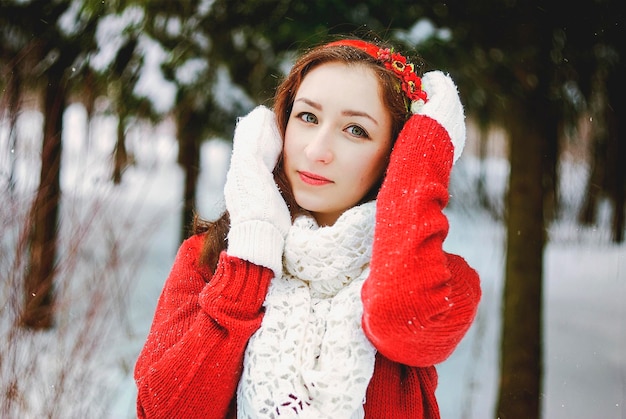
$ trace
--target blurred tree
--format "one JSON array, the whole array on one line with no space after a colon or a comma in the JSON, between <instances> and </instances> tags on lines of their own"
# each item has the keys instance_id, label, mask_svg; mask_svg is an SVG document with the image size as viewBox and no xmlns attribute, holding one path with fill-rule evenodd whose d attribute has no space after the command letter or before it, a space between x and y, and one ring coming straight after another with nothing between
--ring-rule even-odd
<instances>
[{"instance_id":1,"label":"blurred tree","mask_svg":"<svg viewBox=\"0 0 626 419\"><path fill-rule=\"evenodd\" d=\"M127 90L127 86L133 86L137 78L137 73L130 64L137 46L137 39L131 36L117 52L110 70L110 87L109 92L118 117L117 128L117 136L113 154L113 170L112 179L115 184L121 183L123 171L129 163L129 158L126 146L125 137L125 126L133 105L132 94Z\"/></svg>"},{"instance_id":2,"label":"blurred tree","mask_svg":"<svg viewBox=\"0 0 626 419\"><path fill-rule=\"evenodd\" d=\"M45 0L19 1L4 1L0 5L0 52L3 73L11 75L6 82L9 93L3 101L7 109L12 132L19 109L18 102L22 91L31 90L42 96L42 111L44 118L40 179L35 199L32 204L27 269L25 276L24 305L21 321L25 327L49 329L53 324L54 296L54 278L57 272L57 240L59 207L61 196L60 180L62 147L63 115L71 94L77 94L84 102L90 119L96 97L107 90L118 118L118 133L113 159L113 182L119 183L124 169L128 163L125 141L125 128L130 117L148 116L154 118L155 113L147 104L146 99L135 95L133 90L143 58L134 54L137 44L137 26L131 18L126 29L131 35L117 49L105 39L98 45L96 33L102 20L115 15L116 9L126 7L120 2L104 2L85 0L70 0L50 2ZM99 68L88 66L94 54L104 51L113 53L114 59Z\"/></svg>"},{"instance_id":3,"label":"blurred tree","mask_svg":"<svg viewBox=\"0 0 626 419\"><path fill-rule=\"evenodd\" d=\"M626 222L626 142L624 135L623 121L626 121L626 109L624 98L626 94L626 83L623 76L626 72L626 64L622 58L611 71L607 81L608 99L607 119L611 148L613 176L614 182L611 183L610 195L614 204L613 210L612 233L612 238L615 243L623 243L625 238ZM620 57L626 57L626 48L624 48L624 33L618 35L621 48L618 52Z\"/></svg>"},{"instance_id":4,"label":"blurred tree","mask_svg":"<svg viewBox=\"0 0 626 419\"><path fill-rule=\"evenodd\" d=\"M618 44L623 41L621 12L615 0L591 0L575 4L563 1L545 2L528 0L513 2L494 0L484 0L461 5L453 3L432 2L426 13L440 27L447 27L451 30L450 42L439 42L435 38L421 47L425 55L449 67L459 85L470 115L475 115L481 126L486 127L488 120L505 128L509 136L510 169L506 208L507 246L503 303L500 386L496 416L503 418L536 418L540 416L543 373L542 306L542 273L545 226L557 212L557 165L559 153L559 137L564 128L577 122L585 108L572 100L571 89L579 89L588 100L603 84L590 83L602 61L592 52L597 49L622 52L613 55L621 64L612 66L623 71L623 51ZM615 190L616 201L623 200L624 180L623 170L608 177L621 183ZM613 153L623 162L625 151L614 146ZM609 100L608 108L623 112L623 106ZM623 82L614 84L618 92L613 97L623 97ZM606 125L617 133L620 119L613 118L614 123ZM617 212L623 217L623 205Z\"/></svg>"},{"instance_id":5,"label":"blurred tree","mask_svg":"<svg viewBox=\"0 0 626 419\"><path fill-rule=\"evenodd\" d=\"M30 216L29 260L24 280L24 304L20 320L24 326L37 329L44 329L53 326L54 294L54 279L57 263L57 247L58 217L61 192L60 181L63 119L73 74L80 70L86 58L86 51L94 46L93 39L97 18L97 8L85 7L79 2L65 1L51 2L34 0L30 2L2 2L0 16L2 56L24 57L13 61L12 73L27 78L34 88L43 90L43 107L44 121L40 179L36 195L31 207Z\"/></svg>"},{"instance_id":6,"label":"blurred tree","mask_svg":"<svg viewBox=\"0 0 626 419\"><path fill-rule=\"evenodd\" d=\"M18 62L23 58L19 55L14 55L4 48L0 48L0 53L3 55L0 59L0 82L4 92L2 103L0 103L0 117L8 121L9 153L8 157L9 159L8 188L11 195L14 191L15 185L15 151L17 143L17 135L16 128L19 111L21 107L22 85L23 81L22 76L19 70Z\"/></svg>"},{"instance_id":7,"label":"blurred tree","mask_svg":"<svg viewBox=\"0 0 626 419\"><path fill-rule=\"evenodd\" d=\"M617 243L624 242L625 218L626 171L623 164L626 159L626 142L620 138L620 122L624 121L624 98L626 94L626 87L623 76L626 70L625 56L626 52L623 39L624 34L620 27L609 22L601 22L607 27L599 28L596 42L588 45L590 53L595 59L594 66L590 71L588 82L583 88L588 99L588 113L592 122L590 172L585 190L584 200L579 216L580 224L591 225L595 223L602 196L606 197L613 207L612 222L612 240ZM611 9L607 8L607 13L612 13Z\"/></svg>"},{"instance_id":8,"label":"blurred tree","mask_svg":"<svg viewBox=\"0 0 626 419\"><path fill-rule=\"evenodd\" d=\"M89 63L80 74L80 82L77 87L79 97L84 103L89 119L92 115L95 100L99 97L105 96L109 102L110 111L117 116L116 139L112 157L112 172L111 177L114 184L121 184L123 172L132 162L126 143L126 131L129 125L140 119L147 119L154 123L171 109L161 109L153 100L161 86L155 85L150 86L152 97L144 91L137 91L138 84L142 82L146 85L155 81L148 80L151 75L145 57L151 53L143 35L145 13L141 7L121 1L108 3L99 19L94 41L98 46L89 54ZM140 79L144 72L144 80Z\"/></svg>"},{"instance_id":9,"label":"blurred tree","mask_svg":"<svg viewBox=\"0 0 626 419\"><path fill-rule=\"evenodd\" d=\"M517 2L515 7L502 6L493 10L497 18L468 27L467 39L475 43L473 50L483 52L488 64L483 70L483 75L487 77L489 89L495 98L486 98L490 116L503 125L510 138L509 147L510 168L506 214L507 235L501 354L500 389L496 414L500 418L536 418L540 416L540 402L542 378L542 275L545 226L544 222L546 187L553 179L554 155L547 146L556 144L557 124L551 92L550 56L551 26L533 4Z\"/></svg>"}]
</instances>

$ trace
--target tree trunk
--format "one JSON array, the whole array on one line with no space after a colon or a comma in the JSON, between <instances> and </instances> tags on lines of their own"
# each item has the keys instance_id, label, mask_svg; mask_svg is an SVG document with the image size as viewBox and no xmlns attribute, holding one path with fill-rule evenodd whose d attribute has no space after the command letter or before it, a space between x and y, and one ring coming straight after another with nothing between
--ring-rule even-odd
<instances>
[{"instance_id":1,"label":"tree trunk","mask_svg":"<svg viewBox=\"0 0 626 419\"><path fill-rule=\"evenodd\" d=\"M479 127L478 148L479 168L479 174L476 185L478 200L481 207L485 209L497 219L496 211L491 203L488 193L487 182L487 164L488 166L487 157L489 126L481 124Z\"/></svg>"},{"instance_id":2,"label":"tree trunk","mask_svg":"<svg viewBox=\"0 0 626 419\"><path fill-rule=\"evenodd\" d=\"M587 183L585 198L579 216L579 222L588 226L595 222L600 198L605 197L609 199L613 207L613 214L611 226L611 238L613 242L620 243L624 241L626 171L623 165L623 161L626 156L626 148L624 141L620 141L619 134L620 123L624 114L623 95L626 89L622 77L623 69L616 69L612 71L605 65L600 64L593 77L592 83L594 87L590 106L594 122L592 141L591 173Z\"/></svg>"},{"instance_id":3,"label":"tree trunk","mask_svg":"<svg viewBox=\"0 0 626 419\"><path fill-rule=\"evenodd\" d=\"M86 112L86 129L84 153L85 153L85 159L89 154L92 144L92 127L93 119L97 97L96 85L97 81L92 70L88 68L85 78L82 95Z\"/></svg>"},{"instance_id":4,"label":"tree trunk","mask_svg":"<svg viewBox=\"0 0 626 419\"><path fill-rule=\"evenodd\" d=\"M503 419L531 419L540 417L540 401L542 377L542 273L545 236L544 227L543 146L546 136L542 129L541 115L526 114L525 109L538 109L540 113L546 106L533 107L519 102L512 105L517 109L509 109L510 115L517 117L510 119L506 129L511 133L510 150L510 175L507 201L507 244L502 324L500 388L496 417Z\"/></svg>"},{"instance_id":5,"label":"tree trunk","mask_svg":"<svg viewBox=\"0 0 626 419\"><path fill-rule=\"evenodd\" d=\"M590 100L590 110L593 121L593 126L591 132L591 171L588 179L583 203L578 218L580 223L584 225L591 225L596 222L598 206L601 197L608 195L611 166L610 143L608 125L608 108L607 104L608 96L606 85L606 68L600 64L593 74L591 83L594 88Z\"/></svg>"},{"instance_id":6,"label":"tree trunk","mask_svg":"<svg viewBox=\"0 0 626 419\"><path fill-rule=\"evenodd\" d=\"M612 222L612 239L614 243L622 243L624 240L625 219L626 181L626 168L624 163L626 160L626 141L623 137L623 131L621 123L626 115L626 106L624 106L624 94L626 94L626 83L623 78L623 74L626 64L622 63L613 70L609 76L607 82L607 109L608 115L607 117L610 148L612 155L611 163L613 167L614 179L611 196L614 206L614 210Z\"/></svg>"},{"instance_id":7,"label":"tree trunk","mask_svg":"<svg viewBox=\"0 0 626 419\"><path fill-rule=\"evenodd\" d=\"M619 244L624 242L624 233L626 222L625 218L626 208L625 204L626 198L626 169L624 169L623 163L618 163L618 173L617 182L614 200L614 212L612 226L612 241ZM623 161L626 156L626 149L624 146L622 141L621 149L620 160Z\"/></svg>"},{"instance_id":8,"label":"tree trunk","mask_svg":"<svg viewBox=\"0 0 626 419\"><path fill-rule=\"evenodd\" d=\"M53 327L54 301L54 281L57 250L58 219L61 191L60 184L60 172L61 166L63 113L66 106L66 91L62 70L51 70L45 92L44 109L44 128L42 150L42 161L39 187L31 209L31 227L28 268L25 279L25 303L21 319L23 326L36 329L45 329Z\"/></svg>"},{"instance_id":9,"label":"tree trunk","mask_svg":"<svg viewBox=\"0 0 626 419\"><path fill-rule=\"evenodd\" d=\"M560 153L560 137L561 131L558 127L554 127L554 129L544 132L543 145L543 170L542 175L544 191L543 189L544 196L543 200L544 204L544 215L545 219L544 223L549 223L558 217L560 204L559 199L559 194L558 165ZM555 117L555 126L557 121Z\"/></svg>"},{"instance_id":10,"label":"tree trunk","mask_svg":"<svg viewBox=\"0 0 626 419\"><path fill-rule=\"evenodd\" d=\"M21 76L16 65L12 71L7 83L7 113L9 124L9 178L8 182L9 192L13 194L15 187L16 178L15 178L17 135L16 127L20 108L21 90Z\"/></svg>"},{"instance_id":11,"label":"tree trunk","mask_svg":"<svg viewBox=\"0 0 626 419\"><path fill-rule=\"evenodd\" d=\"M620 243L623 241L624 217L624 170L621 156L624 150L624 146L620 142L615 130L615 123L616 125L614 110L607 106L606 110L607 114L606 120L607 124L607 170L606 168L607 176L606 183L607 194L612 204L613 208L611 227L611 240L615 243Z\"/></svg>"},{"instance_id":12,"label":"tree trunk","mask_svg":"<svg viewBox=\"0 0 626 419\"><path fill-rule=\"evenodd\" d=\"M116 134L116 143L113 152L113 163L112 180L115 185L121 184L122 174L128 163L128 156L125 141L125 123L128 112L127 107L124 101L123 88L122 84L120 80L115 80L111 87L113 100L114 102L118 118Z\"/></svg>"},{"instance_id":13,"label":"tree trunk","mask_svg":"<svg viewBox=\"0 0 626 419\"><path fill-rule=\"evenodd\" d=\"M189 235L195 213L197 183L200 171L200 148L202 131L206 118L205 113L201 114L182 105L177 115L177 126L179 145L178 163L183 167L184 175L183 202L180 233L180 241L184 240Z\"/></svg>"},{"instance_id":14,"label":"tree trunk","mask_svg":"<svg viewBox=\"0 0 626 419\"><path fill-rule=\"evenodd\" d=\"M615 139L617 143L618 151L618 156L616 159L617 169L615 194L613 199L614 201L614 212L612 226L612 238L614 243L624 243L624 231L626 227L626 222L625 218L626 214L626 169L624 166L624 162L626 159L626 143L623 138L620 140L617 133L615 133ZM619 121L623 121L620 114L620 119L615 122L617 126ZM621 104L619 108L624 108Z\"/></svg>"},{"instance_id":15,"label":"tree trunk","mask_svg":"<svg viewBox=\"0 0 626 419\"><path fill-rule=\"evenodd\" d=\"M535 24L517 23L512 26L511 36L516 45L527 47L534 52L511 68L514 81L502 120L510 137L510 169L506 210L507 243L505 267L505 281L502 304L502 328L500 362L500 383L496 416L501 419L536 419L541 417L541 401L543 378L543 261L546 238L546 188L551 186L553 171L555 146L548 146L548 142L557 140L558 124L554 106L550 99L550 86L553 76L550 72L552 36L549 14L542 13L533 1L522 2L530 16L534 14Z\"/></svg>"},{"instance_id":16,"label":"tree trunk","mask_svg":"<svg viewBox=\"0 0 626 419\"><path fill-rule=\"evenodd\" d=\"M124 171L127 166L128 162L128 156L125 144L125 123L124 125L125 116L120 112L117 127L117 136L116 143L113 154L114 165L112 177L113 183L117 185L121 183L123 170Z\"/></svg>"},{"instance_id":17,"label":"tree trunk","mask_svg":"<svg viewBox=\"0 0 626 419\"><path fill-rule=\"evenodd\" d=\"M578 222L583 225L591 225L595 222L597 206L601 192L601 187L603 176L604 158L604 154L597 151L600 146L598 143L598 138L592 138L591 166L590 176L589 176L585 190L583 203L578 216Z\"/></svg>"}]
</instances>

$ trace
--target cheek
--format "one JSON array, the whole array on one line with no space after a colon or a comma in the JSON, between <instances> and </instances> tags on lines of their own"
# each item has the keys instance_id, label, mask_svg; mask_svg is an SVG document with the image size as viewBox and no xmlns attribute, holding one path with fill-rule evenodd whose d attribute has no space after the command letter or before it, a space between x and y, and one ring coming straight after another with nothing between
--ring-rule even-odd
<instances>
[{"instance_id":1,"label":"cheek","mask_svg":"<svg viewBox=\"0 0 626 419\"><path fill-rule=\"evenodd\" d=\"M383 147L378 149L373 153L369 161L372 174L377 179L385 173L388 163L390 153L390 149L387 147Z\"/></svg>"},{"instance_id":2,"label":"cheek","mask_svg":"<svg viewBox=\"0 0 626 419\"><path fill-rule=\"evenodd\" d=\"M287 126L284 137L283 150L283 157L286 164L293 159L290 158L295 155L296 144L294 130L290 128L289 124Z\"/></svg>"},{"instance_id":3,"label":"cheek","mask_svg":"<svg viewBox=\"0 0 626 419\"><path fill-rule=\"evenodd\" d=\"M352 169L355 173L359 173L359 179L363 188L368 189L372 187L384 174L387 166L387 156L386 152L380 152L368 157L362 157L361 159L355 158L353 162L361 162L364 164L359 164L358 167L353 167Z\"/></svg>"},{"instance_id":4,"label":"cheek","mask_svg":"<svg viewBox=\"0 0 626 419\"><path fill-rule=\"evenodd\" d=\"M385 174L388 166L389 160L389 153L386 153L379 157L376 167L377 168L376 173L376 179L378 180L382 178Z\"/></svg>"}]
</instances>

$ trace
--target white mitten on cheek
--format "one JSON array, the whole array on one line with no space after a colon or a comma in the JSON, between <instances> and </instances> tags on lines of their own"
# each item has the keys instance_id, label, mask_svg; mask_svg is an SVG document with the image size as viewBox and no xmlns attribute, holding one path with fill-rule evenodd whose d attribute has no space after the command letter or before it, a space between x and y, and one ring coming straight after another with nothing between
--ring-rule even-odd
<instances>
[{"instance_id":1,"label":"white mitten on cheek","mask_svg":"<svg viewBox=\"0 0 626 419\"><path fill-rule=\"evenodd\" d=\"M282 273L282 254L284 239L291 224L290 213L274 180L272 172L282 149L282 139L278 130L273 112L265 107L259 106L239 121L235 131L233 151L224 189L226 207L229 212L231 224L228 236L227 254L273 269L277 277Z\"/></svg>"},{"instance_id":2,"label":"white mitten on cheek","mask_svg":"<svg viewBox=\"0 0 626 419\"><path fill-rule=\"evenodd\" d=\"M459 158L464 148L466 136L466 132L464 110L460 100L457 88L451 78L440 71L432 71L426 73L422 78L423 89L428 94L428 100L418 112L419 113L430 117L435 120L444 127L448 133L454 146L454 163Z\"/></svg>"}]
</instances>

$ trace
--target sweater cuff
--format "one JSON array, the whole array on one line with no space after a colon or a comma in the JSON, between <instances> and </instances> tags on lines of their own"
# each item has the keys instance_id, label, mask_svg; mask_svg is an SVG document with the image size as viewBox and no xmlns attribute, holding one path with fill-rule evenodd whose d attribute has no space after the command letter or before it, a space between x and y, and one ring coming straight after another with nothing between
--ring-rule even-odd
<instances>
[{"instance_id":1,"label":"sweater cuff","mask_svg":"<svg viewBox=\"0 0 626 419\"><path fill-rule=\"evenodd\" d=\"M275 277L280 277L282 273L282 257L284 245L284 240L283 236L280 232L273 224L262 221L255 220L241 223L231 226L228 236L227 254L271 269L274 273Z\"/></svg>"},{"instance_id":2,"label":"sweater cuff","mask_svg":"<svg viewBox=\"0 0 626 419\"><path fill-rule=\"evenodd\" d=\"M250 326L253 330L257 329L262 313L262 308L268 288L273 277L273 273L266 267L259 266L222 252L215 272L210 281L201 292L199 298L199 304L209 316L220 324L226 326L234 319L245 321L251 321Z\"/></svg>"}]
</instances>

